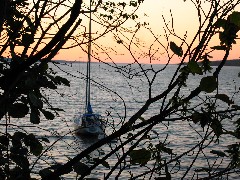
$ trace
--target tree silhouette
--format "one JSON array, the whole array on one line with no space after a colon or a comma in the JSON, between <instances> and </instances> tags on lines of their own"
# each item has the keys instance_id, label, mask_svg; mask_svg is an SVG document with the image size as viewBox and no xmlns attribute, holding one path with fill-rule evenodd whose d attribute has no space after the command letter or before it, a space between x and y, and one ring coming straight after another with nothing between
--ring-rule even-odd
<instances>
[{"instance_id":1,"label":"tree silhouette","mask_svg":"<svg viewBox=\"0 0 240 180\"><path fill-rule=\"evenodd\" d=\"M95 46L102 50L104 49L95 42L109 32L113 33L116 42L127 50L135 63L121 66L115 63L108 64L127 79L140 78L147 83L147 90L142 92L148 95L145 103L130 117L125 116L120 128L116 128L114 132L95 143L61 165L53 163L38 172L42 179L58 179L74 170L81 180L85 178L99 166L104 166L107 171L103 178L120 178L125 171L129 171L129 179L147 178L164 179L170 179L176 176L174 170L179 173L182 179L190 177L198 179L206 179L226 177L239 173L239 124L238 115L239 107L229 95L221 93L219 89L219 74L228 58L232 47L238 37L240 13L235 10L240 2L236 0L191 1L196 8L199 18L199 26L197 32L190 42L185 36L181 37L175 32L173 18L169 23L164 16L163 19L165 24L164 31L165 44L145 23L139 23L135 11L143 1L117 2L106 2L98 1L94 2L96 15L94 19L106 29L92 40ZM0 137L1 161L0 175L2 179L32 179L32 172L28 157L32 155L37 156L34 166L42 155L48 148L44 150L43 142L50 142L45 138L39 138L32 134L18 130L10 133L9 128L12 118L23 118L29 115L31 123L38 124L43 114L47 120L53 120L58 112L63 110L53 106L43 92L45 88L55 90L60 85L70 86L70 81L56 74L48 65L52 59L61 49L79 46L84 50L83 45L88 43L88 38L76 33L79 28L84 28L82 15L89 15L88 6L83 4L82 0L68 1L20 1L0 0L2 10L0 16L1 30L0 89L0 115L4 130ZM170 126L175 122L183 122L188 124L190 129L194 131L198 138L193 145L179 152L171 146L171 141L167 137L172 133L161 134L161 127L169 129L180 124ZM161 88L156 92L154 88L159 77L166 69L176 56L181 60L165 89ZM163 52L164 56L168 58L166 64L157 70L151 65L145 66L138 61L142 58L148 57L150 63L157 59L159 49ZM145 45L138 39L137 34L141 29L147 30L153 37L153 42L148 48L148 53L142 52ZM211 52L220 51L224 52L220 65L215 70L211 70ZM136 24L135 30L119 30L122 24L130 19ZM89 157L90 153L99 150L105 146L109 146L110 152L100 154L98 158ZM190 87L188 79L193 77L200 80L198 84L186 91L186 87ZM221 148L218 142L227 137L231 139L227 148ZM201 156L206 159L207 167L202 167L197 163ZM219 43L214 46L209 45L214 36L219 36ZM180 161L188 156L190 160L186 168ZM114 155L118 161L111 167L108 163ZM65 43L70 40L75 42L70 46ZM92 56L98 60L104 62L94 53ZM118 143L113 147L111 142L117 139ZM206 154L206 150L212 155L210 159ZM160 47L155 50L153 44L157 44ZM207 3L207 8L203 8L202 3ZM222 168L221 164L224 161L228 162ZM218 147L209 152L210 147ZM132 34L125 37L124 32ZM232 126L227 126L229 122L233 122ZM128 7L134 8L129 13ZM213 157L215 162L210 162ZM144 116L150 111L150 115ZM125 111L129 110L125 106ZM137 173L134 168L138 168Z\"/></svg>"}]
</instances>

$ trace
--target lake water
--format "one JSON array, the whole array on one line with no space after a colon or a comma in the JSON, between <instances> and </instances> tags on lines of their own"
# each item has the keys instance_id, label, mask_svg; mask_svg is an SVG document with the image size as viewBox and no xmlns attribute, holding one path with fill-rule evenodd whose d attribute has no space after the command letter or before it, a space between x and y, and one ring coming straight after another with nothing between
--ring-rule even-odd
<instances>
[{"instance_id":1,"label":"lake water","mask_svg":"<svg viewBox=\"0 0 240 180\"><path fill-rule=\"evenodd\" d=\"M56 91L45 92L53 106L64 109L64 112L59 112L58 117L52 121L47 120L43 118L40 124L36 126L30 124L25 120L19 122L23 129L29 130L38 136L45 136L50 139L50 144L46 144L48 148L39 161L38 165L34 167L34 171L39 171L39 166L46 167L48 163L65 163L69 158L73 157L87 147L94 143L95 139L77 137L73 132L73 120L77 113L84 113L85 93L85 83L86 63L68 63L52 67L60 75L69 79L71 83L71 87L61 87ZM124 64L118 64L126 73L120 73L120 69L113 68L107 65L95 63L92 66L92 77L93 81L91 86L93 111L98 113L105 117L113 127L108 127L106 131L109 135L114 129L118 129L124 121L125 121L141 107L148 98L148 83L146 79L136 66L128 66L124 67ZM153 129L162 135L161 138L152 141L156 143L160 140L164 141L168 133L167 141L170 147L174 149L174 153L178 154L187 150L194 146L194 143L200 141L200 135L196 133L192 127L194 127L201 133L200 125L195 125L186 121L179 121L169 124L159 124ZM224 67L219 77L220 86L219 87L219 93L224 93L232 96L236 104L240 103L239 94L233 94L240 86L238 75L240 71L240 67ZM168 85L176 69L177 65L171 65L157 75L156 79L152 87L152 96L160 94ZM209 149L205 149L201 156L197 160L194 167L207 167L208 163L214 163L215 159L211 159L211 154L208 152L216 147L211 145ZM188 93L198 85L201 80L192 75L187 82L189 86L183 89L182 94ZM152 115L157 113L161 107L161 101L152 105L143 117L146 119ZM109 172L107 168L99 167L90 177L97 177L102 180L105 173ZM181 169L185 169L190 165L193 158L192 154L188 154L181 162ZM172 178L178 179L183 176L184 171L179 171L176 167L169 170L175 173ZM112 144L104 146L102 150L106 153L110 151L110 146L115 147L119 142L113 142ZM119 179L128 179L130 176L128 170L124 170ZM107 160L111 167L115 164L118 157L114 156ZM225 147L230 141L227 136L221 142L221 147ZM65 176L65 179L75 179L77 174L73 173ZM155 71L162 69L164 65L152 65ZM142 168L132 169L135 174L142 173ZM188 179L193 175L194 171L192 170L184 179ZM111 175L110 179L114 179L118 172L118 170ZM199 102L199 98L191 100L192 104ZM222 162L219 168L223 168L226 162ZM234 179L237 177L234 173L229 179ZM148 71L147 75L152 78L152 72ZM90 154L92 156L98 156L98 152ZM130 76L130 79L126 77L127 73L134 76ZM151 68L148 64L143 68ZM207 162L208 157L213 162ZM230 122L225 125L232 126ZM203 93L201 97L207 96ZM194 179L198 178L195 174Z\"/></svg>"}]
</instances>

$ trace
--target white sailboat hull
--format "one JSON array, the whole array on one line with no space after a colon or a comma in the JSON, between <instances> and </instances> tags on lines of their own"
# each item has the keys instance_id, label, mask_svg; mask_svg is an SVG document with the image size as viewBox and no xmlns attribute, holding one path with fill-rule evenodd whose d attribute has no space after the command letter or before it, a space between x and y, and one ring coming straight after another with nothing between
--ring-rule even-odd
<instances>
[{"instance_id":1,"label":"white sailboat hull","mask_svg":"<svg viewBox=\"0 0 240 180\"><path fill-rule=\"evenodd\" d=\"M76 133L78 134L91 135L95 135L104 134L104 132L101 127L96 126L88 127L79 126L78 128L77 126Z\"/></svg>"},{"instance_id":2,"label":"white sailboat hull","mask_svg":"<svg viewBox=\"0 0 240 180\"><path fill-rule=\"evenodd\" d=\"M105 134L104 129L105 131L105 126L100 118L100 116L95 114L90 114L92 115L85 115L75 118L74 122L75 124L75 132L78 134L82 135L97 136L103 134ZM93 118L88 118L90 117L95 117Z\"/></svg>"}]
</instances>

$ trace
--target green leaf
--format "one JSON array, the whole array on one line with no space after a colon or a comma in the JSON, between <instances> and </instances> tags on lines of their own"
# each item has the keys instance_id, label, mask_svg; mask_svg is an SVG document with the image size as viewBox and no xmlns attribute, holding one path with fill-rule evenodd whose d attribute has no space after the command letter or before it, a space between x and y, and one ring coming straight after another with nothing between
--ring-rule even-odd
<instances>
[{"instance_id":1,"label":"green leaf","mask_svg":"<svg viewBox=\"0 0 240 180\"><path fill-rule=\"evenodd\" d=\"M207 76L207 77L202 78L200 83L200 87L201 91L206 91L204 92L210 93L214 91L217 87L217 85L218 85L215 77L211 76Z\"/></svg>"},{"instance_id":2,"label":"green leaf","mask_svg":"<svg viewBox=\"0 0 240 180\"><path fill-rule=\"evenodd\" d=\"M182 47L178 47L174 42L170 42L170 48L174 53L175 54L181 57L183 54L183 52Z\"/></svg>"},{"instance_id":3,"label":"green leaf","mask_svg":"<svg viewBox=\"0 0 240 180\"><path fill-rule=\"evenodd\" d=\"M88 171L89 171L89 167L85 164L81 162L76 163L73 167L74 171L75 172L79 175L85 175L89 174Z\"/></svg>"},{"instance_id":4,"label":"green leaf","mask_svg":"<svg viewBox=\"0 0 240 180\"><path fill-rule=\"evenodd\" d=\"M201 126L203 129L211 120L211 116L207 113L206 112L202 113L194 112L191 117L193 122L194 122L196 125L199 121Z\"/></svg>"},{"instance_id":5,"label":"green leaf","mask_svg":"<svg viewBox=\"0 0 240 180\"><path fill-rule=\"evenodd\" d=\"M12 137L12 138L17 140L21 140L27 136L27 134L22 132L18 132L20 131L16 132L15 132L13 136Z\"/></svg>"},{"instance_id":6,"label":"green leaf","mask_svg":"<svg viewBox=\"0 0 240 180\"><path fill-rule=\"evenodd\" d=\"M43 137L43 138L40 139L45 142L50 143L49 139Z\"/></svg>"},{"instance_id":7,"label":"green leaf","mask_svg":"<svg viewBox=\"0 0 240 180\"><path fill-rule=\"evenodd\" d=\"M151 152L145 149L145 148L141 148L143 149L135 150L131 151L129 154L131 160L131 164L138 164L143 165L147 164L147 163L151 158Z\"/></svg>"},{"instance_id":8,"label":"green leaf","mask_svg":"<svg viewBox=\"0 0 240 180\"><path fill-rule=\"evenodd\" d=\"M27 135L24 139L24 141L25 145L30 147L30 151L33 155L37 156L41 154L43 149L43 147L41 143L40 143L38 139L37 140L33 134L31 134Z\"/></svg>"},{"instance_id":9,"label":"green leaf","mask_svg":"<svg viewBox=\"0 0 240 180\"><path fill-rule=\"evenodd\" d=\"M30 122L34 124L39 124L40 122L40 116L39 118L40 114L38 110L39 109L33 108L31 108L30 118Z\"/></svg>"},{"instance_id":10,"label":"green leaf","mask_svg":"<svg viewBox=\"0 0 240 180\"><path fill-rule=\"evenodd\" d=\"M215 26L218 28L225 28L226 24L227 21L224 19L220 19L220 18L216 21Z\"/></svg>"},{"instance_id":11,"label":"green leaf","mask_svg":"<svg viewBox=\"0 0 240 180\"><path fill-rule=\"evenodd\" d=\"M13 146L10 148L10 152L14 154L22 155L23 156L27 156L28 152L28 149L25 147Z\"/></svg>"},{"instance_id":12,"label":"green leaf","mask_svg":"<svg viewBox=\"0 0 240 180\"><path fill-rule=\"evenodd\" d=\"M145 118L144 118L141 116L140 115L139 119L144 122L145 120L146 122Z\"/></svg>"},{"instance_id":13,"label":"green leaf","mask_svg":"<svg viewBox=\"0 0 240 180\"><path fill-rule=\"evenodd\" d=\"M193 113L191 117L193 122L196 124L201 121L202 115L200 113L194 112L196 113Z\"/></svg>"},{"instance_id":14,"label":"green leaf","mask_svg":"<svg viewBox=\"0 0 240 180\"><path fill-rule=\"evenodd\" d=\"M216 150L211 150L210 153L215 154L221 157L225 157L226 155L224 152Z\"/></svg>"},{"instance_id":15,"label":"green leaf","mask_svg":"<svg viewBox=\"0 0 240 180\"><path fill-rule=\"evenodd\" d=\"M33 105L34 106L40 109L43 107L43 102L34 94L36 93L30 92L28 95L28 96L30 100Z\"/></svg>"},{"instance_id":16,"label":"green leaf","mask_svg":"<svg viewBox=\"0 0 240 180\"><path fill-rule=\"evenodd\" d=\"M235 103L231 100L230 99L226 94L216 94L215 97L216 98L228 104L228 105L233 104Z\"/></svg>"},{"instance_id":17,"label":"green leaf","mask_svg":"<svg viewBox=\"0 0 240 180\"><path fill-rule=\"evenodd\" d=\"M219 137L222 133L223 135L222 125L220 121L216 119L213 119L211 125L210 125L214 132L217 137Z\"/></svg>"},{"instance_id":18,"label":"green leaf","mask_svg":"<svg viewBox=\"0 0 240 180\"><path fill-rule=\"evenodd\" d=\"M107 161L103 161L101 164L105 167L109 169L110 169L110 166L108 162Z\"/></svg>"},{"instance_id":19,"label":"green leaf","mask_svg":"<svg viewBox=\"0 0 240 180\"><path fill-rule=\"evenodd\" d=\"M130 6L137 7L138 4L136 4L138 3L134 1L130 1Z\"/></svg>"},{"instance_id":20,"label":"green leaf","mask_svg":"<svg viewBox=\"0 0 240 180\"><path fill-rule=\"evenodd\" d=\"M238 12L234 11L229 17L231 23L232 23L238 26L239 28L240 26L240 12Z\"/></svg>"},{"instance_id":21,"label":"green leaf","mask_svg":"<svg viewBox=\"0 0 240 180\"><path fill-rule=\"evenodd\" d=\"M43 147L41 143L37 140L35 142L34 140L30 146L30 151L33 155L38 156L42 153Z\"/></svg>"},{"instance_id":22,"label":"green leaf","mask_svg":"<svg viewBox=\"0 0 240 180\"><path fill-rule=\"evenodd\" d=\"M57 77L56 75L55 80L61 84L63 84L67 86L70 86L70 82L65 78L58 76Z\"/></svg>"},{"instance_id":23,"label":"green leaf","mask_svg":"<svg viewBox=\"0 0 240 180\"><path fill-rule=\"evenodd\" d=\"M104 161L100 163L102 164L102 165L107 168L110 169L109 163L106 161ZM92 159L96 162L100 161L99 158L94 158Z\"/></svg>"},{"instance_id":24,"label":"green leaf","mask_svg":"<svg viewBox=\"0 0 240 180\"><path fill-rule=\"evenodd\" d=\"M48 81L44 82L44 87L46 87L52 89L57 89L57 86L51 81Z\"/></svg>"},{"instance_id":25,"label":"green leaf","mask_svg":"<svg viewBox=\"0 0 240 180\"><path fill-rule=\"evenodd\" d=\"M12 146L15 147L22 147L22 143L21 139L17 138L19 137L13 136L12 137Z\"/></svg>"},{"instance_id":26,"label":"green leaf","mask_svg":"<svg viewBox=\"0 0 240 180\"><path fill-rule=\"evenodd\" d=\"M162 143L158 143L160 144L155 145L158 151L167 153L168 154L173 155L172 149L167 147L166 146L166 145Z\"/></svg>"},{"instance_id":27,"label":"green leaf","mask_svg":"<svg viewBox=\"0 0 240 180\"><path fill-rule=\"evenodd\" d=\"M43 113L46 118L46 119L51 120L53 120L55 118L54 114L48 111L44 110L40 111Z\"/></svg>"},{"instance_id":28,"label":"green leaf","mask_svg":"<svg viewBox=\"0 0 240 180\"><path fill-rule=\"evenodd\" d=\"M29 112L29 108L26 104L20 103L16 103L12 105L9 107L9 108L8 112L11 117L16 118L21 118L25 117L28 113Z\"/></svg>"},{"instance_id":29,"label":"green leaf","mask_svg":"<svg viewBox=\"0 0 240 180\"><path fill-rule=\"evenodd\" d=\"M202 75L203 74L202 70L198 64L198 63L194 61L190 61L188 64L188 68L190 69L191 73L196 74L194 73Z\"/></svg>"},{"instance_id":30,"label":"green leaf","mask_svg":"<svg viewBox=\"0 0 240 180\"><path fill-rule=\"evenodd\" d=\"M28 134L18 131L14 133L11 137L12 138L12 142L15 141L20 141L26 137L27 135ZM13 143L13 145L14 145L14 144Z\"/></svg>"},{"instance_id":31,"label":"green leaf","mask_svg":"<svg viewBox=\"0 0 240 180\"><path fill-rule=\"evenodd\" d=\"M16 164L25 169L28 169L29 167L29 162L26 156L19 155L15 154L10 154L10 157Z\"/></svg>"},{"instance_id":32,"label":"green leaf","mask_svg":"<svg viewBox=\"0 0 240 180\"><path fill-rule=\"evenodd\" d=\"M204 55L200 58L204 60L200 63L203 64L201 66L204 72L206 73L207 71L211 72L212 67L210 66L210 62L209 58L210 58L212 57L207 54Z\"/></svg>"}]
</instances>

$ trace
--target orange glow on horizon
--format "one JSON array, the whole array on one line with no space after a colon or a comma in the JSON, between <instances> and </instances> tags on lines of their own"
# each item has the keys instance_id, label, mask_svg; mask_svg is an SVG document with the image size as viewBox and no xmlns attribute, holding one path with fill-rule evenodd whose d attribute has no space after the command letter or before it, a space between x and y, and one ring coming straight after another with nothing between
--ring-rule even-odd
<instances>
[{"instance_id":1,"label":"orange glow on horizon","mask_svg":"<svg viewBox=\"0 0 240 180\"><path fill-rule=\"evenodd\" d=\"M156 34L164 45L168 42L164 38L164 33L163 28L164 26L163 15L167 22L171 27L171 12L173 19L175 32L179 37L183 37L187 31L187 40L190 44L192 38L198 30L198 15L196 10L193 4L189 1L184 2L183 0L145 0L138 12L140 21L143 22L147 22L150 24L149 26L154 34ZM163 49L155 42L153 35L145 30L140 30L136 35L140 40L141 45L145 47L139 49L135 47L132 50L134 53L136 59L141 63L165 64L167 61L167 55L161 53L164 53ZM94 55L98 59L94 59L91 61L99 61L98 58L106 62L124 63L128 63L135 62L128 50L124 48L119 44L117 44L115 39L113 38L113 34L109 34L96 41L101 46L106 49L107 53L101 52L98 48L98 52L95 48L93 51ZM65 50L61 50L58 54L54 59L57 60L80 61L87 61L87 55L82 51L80 47L76 47L74 48ZM229 56L229 59L239 59L240 56L239 52L239 41L237 41L238 44L233 46L233 48ZM214 57L210 60L221 60L224 55L222 51L216 51L210 55ZM151 47L153 52L157 51L156 57L160 59L155 61L153 60L151 61L148 55L149 51L149 47ZM213 45L219 45L219 41L218 38L214 38L210 44ZM180 58L176 57L169 63L175 64L180 62ZM173 41L177 44L180 44L178 39L174 37L170 37L169 41ZM110 51L110 47L114 49L114 51ZM208 5L203 4L204 8ZM92 31L97 31L96 29ZM152 46L150 45L155 44Z\"/></svg>"}]
</instances>

